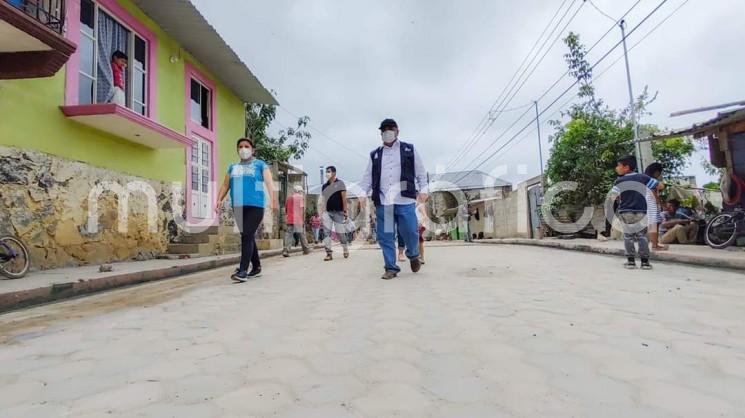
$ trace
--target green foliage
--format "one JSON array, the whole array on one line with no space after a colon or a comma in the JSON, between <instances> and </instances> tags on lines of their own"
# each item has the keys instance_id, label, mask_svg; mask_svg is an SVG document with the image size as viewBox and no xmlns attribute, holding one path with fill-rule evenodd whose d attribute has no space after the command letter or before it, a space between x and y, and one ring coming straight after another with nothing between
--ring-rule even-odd
<instances>
[{"instance_id":1,"label":"green foliage","mask_svg":"<svg viewBox=\"0 0 745 418\"><path fill-rule=\"evenodd\" d=\"M311 134L307 129L310 119L307 115L299 118L296 125L280 130L276 136L269 135L267 131L276 117L276 106L271 105L250 104L246 105L246 134L254 141L257 155L267 162L287 162L291 159L300 159L308 149Z\"/></svg>"},{"instance_id":2,"label":"green foliage","mask_svg":"<svg viewBox=\"0 0 745 418\"><path fill-rule=\"evenodd\" d=\"M663 174L665 178L675 177L679 177L683 175L683 170L687 165L687 160L695 150L694 143L688 138L682 137L678 137L652 142L652 149L654 158L662 164L663 168Z\"/></svg>"},{"instance_id":3,"label":"green foliage","mask_svg":"<svg viewBox=\"0 0 745 418\"><path fill-rule=\"evenodd\" d=\"M627 108L618 111L611 109L595 96L595 91L592 81L592 69L586 58L586 50L580 41L579 35L571 33L564 40L569 50L565 57L571 75L577 79L580 101L561 115L571 119L565 124L558 121L550 122L555 130L551 138L553 145L546 172L550 183L565 181L573 181L577 183L577 189L572 192L565 192L560 195L558 201L554 202L555 206L574 206L601 205L616 178L615 168L617 160L626 155L633 155L633 119L631 109ZM653 146L654 155L663 165L668 175L677 175L685 166L686 160L693 151L693 146L688 139L675 138ZM652 100L646 87L637 100L636 109L640 115ZM652 130L657 128L651 126L646 128Z\"/></svg>"},{"instance_id":4,"label":"green foliage","mask_svg":"<svg viewBox=\"0 0 745 418\"><path fill-rule=\"evenodd\" d=\"M703 187L704 189L714 191L719 191L720 189L720 183L718 182L708 182L710 183L706 183Z\"/></svg>"}]
</instances>

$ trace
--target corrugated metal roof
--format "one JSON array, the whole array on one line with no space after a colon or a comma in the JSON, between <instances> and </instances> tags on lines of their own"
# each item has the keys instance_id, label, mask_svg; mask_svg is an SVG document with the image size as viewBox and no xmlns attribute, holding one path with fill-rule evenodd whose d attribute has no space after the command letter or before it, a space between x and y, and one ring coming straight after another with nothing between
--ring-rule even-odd
<instances>
[{"instance_id":1,"label":"corrugated metal roof","mask_svg":"<svg viewBox=\"0 0 745 418\"><path fill-rule=\"evenodd\" d=\"M135 4L180 44L223 83L231 89L239 98L249 103L277 104L276 100L252 73L248 67L223 39L215 29L189 0L132 0Z\"/></svg>"},{"instance_id":2,"label":"corrugated metal roof","mask_svg":"<svg viewBox=\"0 0 745 418\"><path fill-rule=\"evenodd\" d=\"M478 170L466 171L445 173L432 176L429 181L433 183L438 182L444 183L433 187L434 191L439 191L455 189L466 190L501 187L511 187L510 183Z\"/></svg>"},{"instance_id":3,"label":"corrugated metal roof","mask_svg":"<svg viewBox=\"0 0 745 418\"><path fill-rule=\"evenodd\" d=\"M745 120L745 107L734 110L720 113L714 118L707 121L692 125L691 127L674 130L664 133L654 134L650 137L641 141L649 141L660 140L674 137L685 136L691 136L698 138L706 135L713 130L717 128Z\"/></svg>"}]
</instances>

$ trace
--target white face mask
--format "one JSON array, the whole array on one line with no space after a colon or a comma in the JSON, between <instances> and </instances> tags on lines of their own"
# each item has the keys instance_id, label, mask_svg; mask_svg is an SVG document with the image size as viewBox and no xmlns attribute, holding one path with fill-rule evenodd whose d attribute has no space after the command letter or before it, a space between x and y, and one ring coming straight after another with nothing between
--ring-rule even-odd
<instances>
[{"instance_id":1,"label":"white face mask","mask_svg":"<svg viewBox=\"0 0 745 418\"><path fill-rule=\"evenodd\" d=\"M382 133L382 139L384 143L391 143L395 141L396 139L396 132L392 130L387 130Z\"/></svg>"},{"instance_id":2,"label":"white face mask","mask_svg":"<svg viewBox=\"0 0 745 418\"><path fill-rule=\"evenodd\" d=\"M253 150L250 148L240 148L239 151L239 155L242 160L246 160L250 159L253 155Z\"/></svg>"}]
</instances>

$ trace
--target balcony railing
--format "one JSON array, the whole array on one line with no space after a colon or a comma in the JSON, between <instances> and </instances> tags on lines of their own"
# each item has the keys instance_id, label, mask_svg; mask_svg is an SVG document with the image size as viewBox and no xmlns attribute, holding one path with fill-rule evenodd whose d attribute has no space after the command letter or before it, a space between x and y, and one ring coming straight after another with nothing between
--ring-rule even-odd
<instances>
[{"instance_id":1,"label":"balcony railing","mask_svg":"<svg viewBox=\"0 0 745 418\"><path fill-rule=\"evenodd\" d=\"M57 33L61 34L63 33L65 18L65 0L0 0L8 3Z\"/></svg>"}]
</instances>

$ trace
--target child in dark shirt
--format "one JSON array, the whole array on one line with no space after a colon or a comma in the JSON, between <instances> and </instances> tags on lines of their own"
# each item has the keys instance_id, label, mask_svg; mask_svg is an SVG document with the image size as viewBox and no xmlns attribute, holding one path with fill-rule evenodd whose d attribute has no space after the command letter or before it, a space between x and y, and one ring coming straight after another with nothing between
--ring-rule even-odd
<instances>
[{"instance_id":1,"label":"child in dark shirt","mask_svg":"<svg viewBox=\"0 0 745 418\"><path fill-rule=\"evenodd\" d=\"M646 218L647 212L646 189L655 190L664 190L664 184L649 176L636 172L637 163L635 157L628 156L619 159L615 170L619 176L615 182L612 191L612 195L619 198L618 215L621 221L624 234L624 241L627 259L626 268L631 269L636 268L636 257L637 251L634 243L638 242L638 253L641 260L642 269L651 269L652 267L649 261L650 252L647 234L647 222Z\"/></svg>"}]
</instances>

